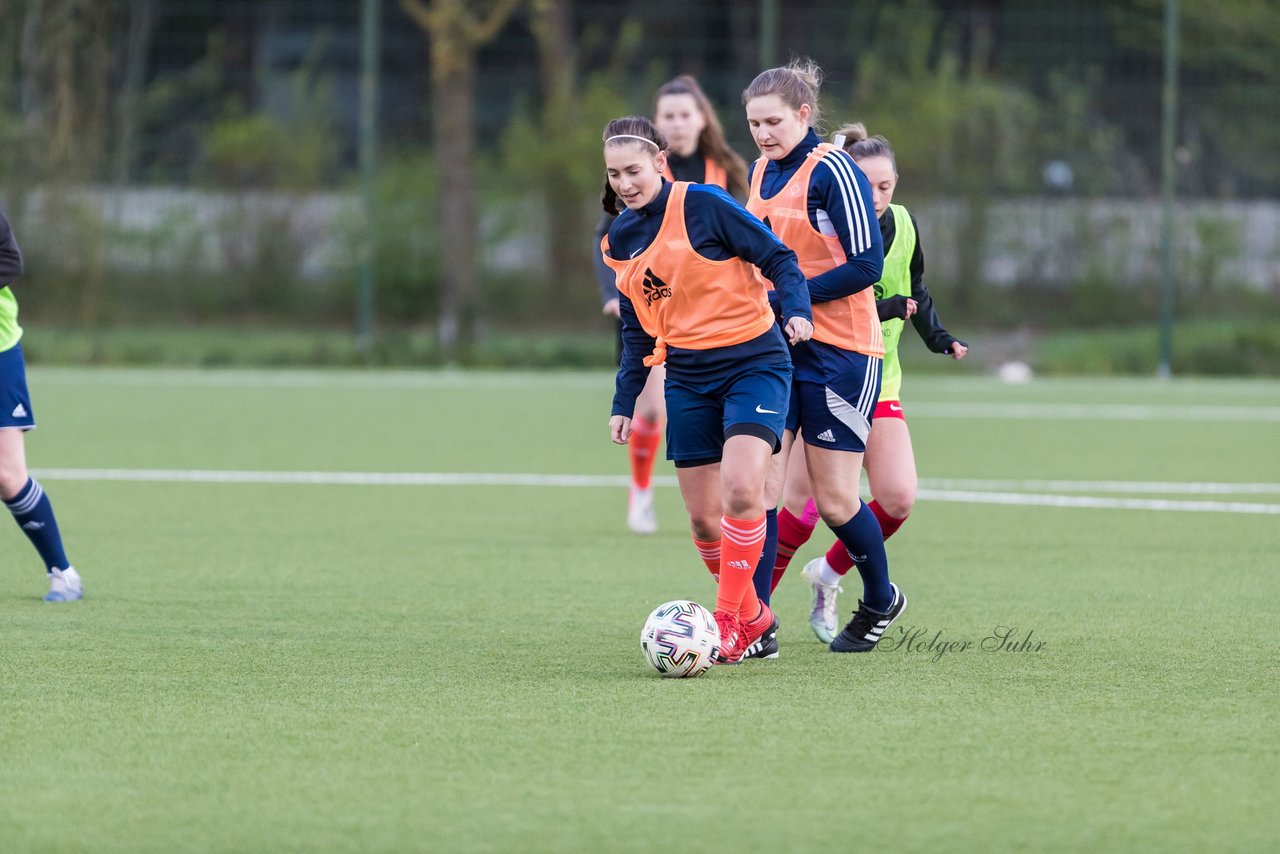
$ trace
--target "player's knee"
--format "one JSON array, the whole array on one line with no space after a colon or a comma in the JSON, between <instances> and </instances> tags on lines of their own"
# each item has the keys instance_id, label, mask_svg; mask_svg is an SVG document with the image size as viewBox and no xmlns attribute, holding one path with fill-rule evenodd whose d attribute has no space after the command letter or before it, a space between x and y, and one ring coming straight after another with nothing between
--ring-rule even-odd
<instances>
[{"instance_id":1,"label":"player's knee","mask_svg":"<svg viewBox=\"0 0 1280 854\"><path fill-rule=\"evenodd\" d=\"M915 483L895 485L878 493L874 498L887 515L899 519L906 518L910 513L916 500L916 488Z\"/></svg>"},{"instance_id":2,"label":"player's knee","mask_svg":"<svg viewBox=\"0 0 1280 854\"><path fill-rule=\"evenodd\" d=\"M750 483L743 481L732 480L724 485L722 492L722 498L725 514L733 518L744 519L756 518L764 512L764 505L762 489L758 483Z\"/></svg>"},{"instance_id":3,"label":"player's knee","mask_svg":"<svg viewBox=\"0 0 1280 854\"><path fill-rule=\"evenodd\" d=\"M9 500L15 497L25 485L28 478L28 473L25 466L21 460L12 460L0 459L0 499Z\"/></svg>"},{"instance_id":4,"label":"player's knee","mask_svg":"<svg viewBox=\"0 0 1280 854\"><path fill-rule=\"evenodd\" d=\"M720 517L716 514L705 514L690 512L690 525L692 537L696 540L703 542L710 542L721 538L720 523Z\"/></svg>"},{"instance_id":5,"label":"player's knee","mask_svg":"<svg viewBox=\"0 0 1280 854\"><path fill-rule=\"evenodd\" d=\"M636 419L643 419L651 423L656 424L660 423L663 419L664 414L661 407L659 406L637 402L635 413Z\"/></svg>"},{"instance_id":6,"label":"player's knee","mask_svg":"<svg viewBox=\"0 0 1280 854\"><path fill-rule=\"evenodd\" d=\"M824 523L830 527L842 525L849 521L861 507L856 495L852 496L837 496L824 499L818 503L819 513Z\"/></svg>"}]
</instances>

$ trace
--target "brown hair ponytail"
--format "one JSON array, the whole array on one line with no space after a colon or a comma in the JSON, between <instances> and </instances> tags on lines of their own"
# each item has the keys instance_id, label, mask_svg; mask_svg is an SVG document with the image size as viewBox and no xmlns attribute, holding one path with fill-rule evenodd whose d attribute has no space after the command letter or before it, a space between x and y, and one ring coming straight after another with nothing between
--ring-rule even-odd
<instances>
[{"instance_id":1,"label":"brown hair ponytail","mask_svg":"<svg viewBox=\"0 0 1280 854\"><path fill-rule=\"evenodd\" d=\"M874 156L885 156L890 160L896 173L896 159L889 141L882 135L869 136L865 126L861 123L852 123L841 128L832 134L833 143L839 136L844 136L843 149L853 157L855 161Z\"/></svg>"},{"instance_id":2,"label":"brown hair ponytail","mask_svg":"<svg viewBox=\"0 0 1280 854\"><path fill-rule=\"evenodd\" d=\"M770 69L760 73L742 93L742 100L744 105L753 99L776 94L786 106L796 111L804 104L808 104L811 110L808 120L809 126L816 129L820 126L821 116L819 105L819 92L822 80L822 69L810 59L793 59L787 66Z\"/></svg>"}]
</instances>

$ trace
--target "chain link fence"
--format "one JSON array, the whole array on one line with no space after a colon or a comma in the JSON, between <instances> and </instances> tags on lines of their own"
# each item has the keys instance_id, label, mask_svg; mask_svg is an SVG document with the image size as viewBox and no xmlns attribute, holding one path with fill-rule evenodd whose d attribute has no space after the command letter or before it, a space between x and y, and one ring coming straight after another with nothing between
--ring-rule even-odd
<instances>
[{"instance_id":1,"label":"chain link fence","mask_svg":"<svg viewBox=\"0 0 1280 854\"><path fill-rule=\"evenodd\" d=\"M831 127L853 119L892 139L902 174L899 197L920 219L931 283L961 310L1000 328L1063 319L1099 324L1152 311L1158 287L1162 0L1099 2L836 2L652 0L639 6L596 1L422 2L443 15L455 6L479 19L493 9L507 14L474 51L473 126L482 286L478 306L483 326L569 328L596 322L588 224L600 181L598 129L613 114L649 111L652 89L678 72L700 77L740 153L754 154L741 112L740 91L767 62L809 55L826 69L822 106ZM41 320L97 328L151 322L330 324L352 323L359 265L377 263L377 320L384 328L432 326L442 309L440 218L450 216L436 144L444 109L432 78L444 53L402 1L380 0L376 167L368 222L358 185L362 2L355 0L33 0L0 5L0 194L28 253L32 287L22 301ZM1231 293L1266 312L1280 294L1280 116L1272 103L1280 78L1280 7L1251 0L1183 0L1177 162L1179 288L1186 312L1211 312Z\"/></svg>"}]
</instances>

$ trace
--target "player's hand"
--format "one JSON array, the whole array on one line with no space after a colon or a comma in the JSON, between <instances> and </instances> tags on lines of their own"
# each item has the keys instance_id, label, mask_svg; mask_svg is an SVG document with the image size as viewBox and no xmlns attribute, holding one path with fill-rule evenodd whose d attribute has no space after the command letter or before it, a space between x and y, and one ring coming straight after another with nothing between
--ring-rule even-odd
<instances>
[{"instance_id":1,"label":"player's hand","mask_svg":"<svg viewBox=\"0 0 1280 854\"><path fill-rule=\"evenodd\" d=\"M617 298L613 298L604 303L602 314L616 318L620 318L620 300Z\"/></svg>"},{"instance_id":2,"label":"player's hand","mask_svg":"<svg viewBox=\"0 0 1280 854\"><path fill-rule=\"evenodd\" d=\"M793 345L810 339L813 333L814 329L812 322L802 317L793 317L787 320L785 327L790 343Z\"/></svg>"},{"instance_id":3,"label":"player's hand","mask_svg":"<svg viewBox=\"0 0 1280 854\"><path fill-rule=\"evenodd\" d=\"M896 295L877 300L876 305L878 318L881 323L894 319L900 319L904 320L914 313L918 307L912 299L903 295Z\"/></svg>"},{"instance_id":4,"label":"player's hand","mask_svg":"<svg viewBox=\"0 0 1280 854\"><path fill-rule=\"evenodd\" d=\"M959 360L964 358L968 350L968 346L956 340L950 347L950 354L954 360Z\"/></svg>"},{"instance_id":5,"label":"player's hand","mask_svg":"<svg viewBox=\"0 0 1280 854\"><path fill-rule=\"evenodd\" d=\"M609 422L611 438L615 444L626 445L632 432L632 419L628 417L620 415L612 415Z\"/></svg>"}]
</instances>

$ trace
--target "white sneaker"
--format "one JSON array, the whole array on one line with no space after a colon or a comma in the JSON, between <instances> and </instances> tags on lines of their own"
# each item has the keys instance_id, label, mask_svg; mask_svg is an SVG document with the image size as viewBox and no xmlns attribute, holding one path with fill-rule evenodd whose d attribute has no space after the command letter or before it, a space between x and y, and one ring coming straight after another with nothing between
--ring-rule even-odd
<instances>
[{"instance_id":1,"label":"white sneaker","mask_svg":"<svg viewBox=\"0 0 1280 854\"><path fill-rule=\"evenodd\" d=\"M69 566L65 569L54 568L49 572L50 590L44 597L44 601L49 602L79 601L83 596L82 583L78 574L74 568Z\"/></svg>"},{"instance_id":2,"label":"white sneaker","mask_svg":"<svg viewBox=\"0 0 1280 854\"><path fill-rule=\"evenodd\" d=\"M634 534L647 535L655 533L658 528L656 513L653 501L653 487L642 489L632 486L629 491L627 521L628 527Z\"/></svg>"},{"instance_id":3,"label":"white sneaker","mask_svg":"<svg viewBox=\"0 0 1280 854\"><path fill-rule=\"evenodd\" d=\"M839 626L839 615L837 601L838 594L844 591L837 583L828 584L821 581L822 571L826 563L825 557L819 557L807 563L801 573L811 588L812 596L810 625L818 639L825 643L830 644L834 638Z\"/></svg>"}]
</instances>

